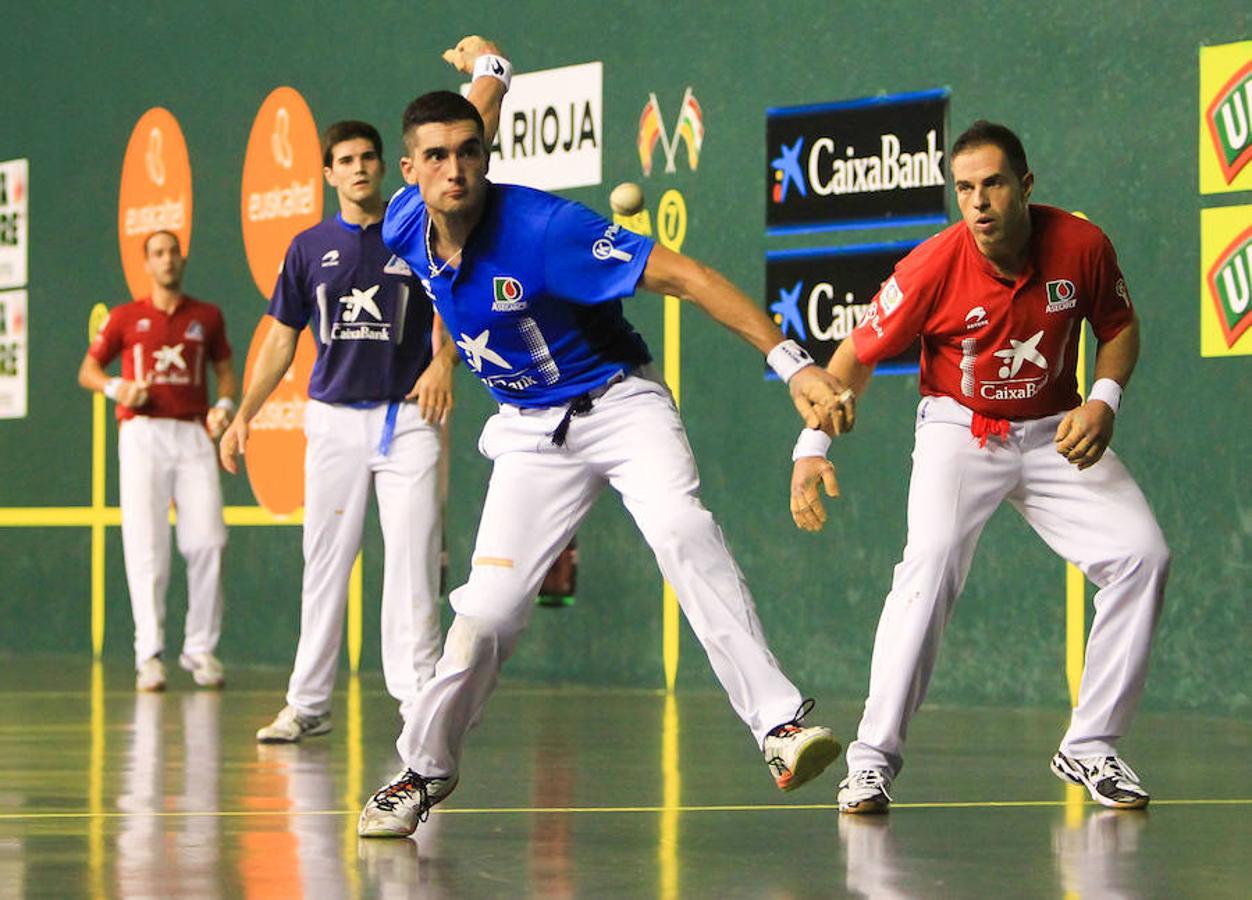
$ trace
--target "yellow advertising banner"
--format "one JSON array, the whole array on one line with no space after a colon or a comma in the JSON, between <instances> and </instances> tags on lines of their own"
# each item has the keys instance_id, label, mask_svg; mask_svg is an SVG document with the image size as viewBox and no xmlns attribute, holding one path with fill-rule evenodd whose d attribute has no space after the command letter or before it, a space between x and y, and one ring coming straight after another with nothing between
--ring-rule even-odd
<instances>
[{"instance_id":1,"label":"yellow advertising banner","mask_svg":"<svg viewBox=\"0 0 1252 900\"><path fill-rule=\"evenodd\" d=\"M1239 205L1201 210L1200 322L1201 326L1201 355L1205 357L1252 355L1252 205Z\"/></svg>"},{"instance_id":2,"label":"yellow advertising banner","mask_svg":"<svg viewBox=\"0 0 1252 900\"><path fill-rule=\"evenodd\" d=\"M1252 191L1252 40L1200 48L1199 145L1199 179L1201 194Z\"/></svg>"}]
</instances>

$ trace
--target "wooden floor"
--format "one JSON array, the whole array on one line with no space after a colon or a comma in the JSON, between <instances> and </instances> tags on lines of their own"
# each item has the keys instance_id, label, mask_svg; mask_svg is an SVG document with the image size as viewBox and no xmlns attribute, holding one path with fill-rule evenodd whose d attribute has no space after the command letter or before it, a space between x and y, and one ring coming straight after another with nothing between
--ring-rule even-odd
<instances>
[{"instance_id":1,"label":"wooden floor","mask_svg":"<svg viewBox=\"0 0 1252 900\"><path fill-rule=\"evenodd\" d=\"M790 795L777 793L749 737L720 695L507 686L495 696L483 725L470 737L460 788L410 840L357 840L354 825L362 800L398 766L393 745L399 718L377 679L350 682L336 698L334 732L298 746L257 746L252 733L281 707L285 672L231 669L225 693L201 692L177 676L164 695L136 695L126 666L99 669L81 661L0 659L0 897L773 897L1252 897L1252 723L1193 716L1143 715L1123 750L1155 797L1146 813L1103 811L1052 777L1046 764L1065 723L1064 711L923 709L911 739L908 768L894 788L897 803L888 817L839 817L832 801L842 759L820 781ZM829 723L845 741L855 726L858 704L820 698L813 720Z\"/></svg>"}]
</instances>

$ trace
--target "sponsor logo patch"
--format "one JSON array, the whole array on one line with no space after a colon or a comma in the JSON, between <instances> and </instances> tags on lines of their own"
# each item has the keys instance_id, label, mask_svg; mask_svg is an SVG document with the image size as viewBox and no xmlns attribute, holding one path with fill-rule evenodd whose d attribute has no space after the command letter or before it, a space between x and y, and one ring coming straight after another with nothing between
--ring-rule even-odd
<instances>
[{"instance_id":1,"label":"sponsor logo patch","mask_svg":"<svg viewBox=\"0 0 1252 900\"><path fill-rule=\"evenodd\" d=\"M879 302L884 318L890 316L898 306L904 295L893 275L883 286L879 295Z\"/></svg>"},{"instance_id":2,"label":"sponsor logo patch","mask_svg":"<svg viewBox=\"0 0 1252 900\"><path fill-rule=\"evenodd\" d=\"M977 306L969 310L965 317L965 322L966 330L973 330L984 327L988 324L987 314L985 308L981 306Z\"/></svg>"},{"instance_id":3,"label":"sponsor logo patch","mask_svg":"<svg viewBox=\"0 0 1252 900\"><path fill-rule=\"evenodd\" d=\"M989 400L1020 400L1035 397L1049 380L1048 361L1037 349L1045 333L1042 329L1025 340L1010 339L1008 347L994 352L993 356L1000 360L1001 365L997 373L999 380L985 381L980 384L978 391L981 398ZM1042 374L1029 374L1019 377L1027 363L1034 367L1026 372L1033 373L1034 368L1042 370Z\"/></svg>"},{"instance_id":4,"label":"sponsor logo patch","mask_svg":"<svg viewBox=\"0 0 1252 900\"><path fill-rule=\"evenodd\" d=\"M604 261L611 259L627 262L633 260L633 253L615 247L615 241L622 229L620 225L614 223L605 231L603 236L592 244L592 253L595 258Z\"/></svg>"},{"instance_id":5,"label":"sponsor logo patch","mask_svg":"<svg viewBox=\"0 0 1252 900\"><path fill-rule=\"evenodd\" d=\"M324 254L321 259L321 267L333 267L339 265L340 257L340 252L336 249L331 249Z\"/></svg>"},{"instance_id":6,"label":"sponsor logo patch","mask_svg":"<svg viewBox=\"0 0 1252 900\"><path fill-rule=\"evenodd\" d=\"M492 312L512 312L524 310L528 305L524 298L524 288L519 280L510 276L498 276L493 279L493 293Z\"/></svg>"},{"instance_id":7,"label":"sponsor logo patch","mask_svg":"<svg viewBox=\"0 0 1252 900\"><path fill-rule=\"evenodd\" d=\"M383 273L411 277L413 273L411 268L405 260L393 254L383 269Z\"/></svg>"},{"instance_id":8,"label":"sponsor logo patch","mask_svg":"<svg viewBox=\"0 0 1252 900\"><path fill-rule=\"evenodd\" d=\"M648 101L641 112L637 143L642 172L646 177L652 174L655 147L660 143L665 159L665 173L677 172L676 161L679 144L685 144L687 149L686 159L690 169L696 172L704 137L703 113L691 87L686 87L672 135L668 133L656 93L650 93Z\"/></svg>"},{"instance_id":9,"label":"sponsor logo patch","mask_svg":"<svg viewBox=\"0 0 1252 900\"><path fill-rule=\"evenodd\" d=\"M137 321L136 326L136 330L139 332L149 332L151 328L151 321L145 317Z\"/></svg>"},{"instance_id":10,"label":"sponsor logo patch","mask_svg":"<svg viewBox=\"0 0 1252 900\"><path fill-rule=\"evenodd\" d=\"M1047 302L1045 312L1054 313L1071 309L1077 305L1077 297L1076 288L1072 281L1065 279L1056 279L1046 283Z\"/></svg>"},{"instance_id":11,"label":"sponsor logo patch","mask_svg":"<svg viewBox=\"0 0 1252 900\"><path fill-rule=\"evenodd\" d=\"M204 329L201 323L197 320L193 320L188 326L183 337L188 340L203 341L204 337Z\"/></svg>"}]
</instances>

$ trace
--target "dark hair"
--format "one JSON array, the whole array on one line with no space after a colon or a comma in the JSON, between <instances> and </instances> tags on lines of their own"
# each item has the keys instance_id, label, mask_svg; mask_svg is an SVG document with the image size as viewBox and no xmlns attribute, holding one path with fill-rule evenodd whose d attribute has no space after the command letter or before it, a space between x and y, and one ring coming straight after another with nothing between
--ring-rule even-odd
<instances>
[{"instance_id":1,"label":"dark hair","mask_svg":"<svg viewBox=\"0 0 1252 900\"><path fill-rule=\"evenodd\" d=\"M332 163L332 151L334 146L344 141L360 138L370 141L380 159L383 157L383 143L380 135L376 128L368 123L357 120L346 120L336 122L327 127L322 137L322 155L324 167L330 167Z\"/></svg>"},{"instance_id":2,"label":"dark hair","mask_svg":"<svg viewBox=\"0 0 1252 900\"><path fill-rule=\"evenodd\" d=\"M459 94L454 92L441 90L427 93L415 98L405 109L402 120L402 134L407 146L413 132L422 125L433 123L448 123L464 121L473 121L480 137L485 137L485 128L481 115L475 106Z\"/></svg>"},{"instance_id":3,"label":"dark hair","mask_svg":"<svg viewBox=\"0 0 1252 900\"><path fill-rule=\"evenodd\" d=\"M161 235L167 235L173 239L176 248L181 255L181 242L177 234L172 231L165 229L160 229L150 233L144 238L143 247L143 252L145 259L149 254L149 245L152 239Z\"/></svg>"},{"instance_id":4,"label":"dark hair","mask_svg":"<svg viewBox=\"0 0 1252 900\"><path fill-rule=\"evenodd\" d=\"M1021 141L1015 133L1004 125L981 119L976 121L958 137L952 147L950 158L954 158L961 153L985 145L995 145L1003 151L1012 170L1019 180L1023 179L1029 170L1025 151Z\"/></svg>"}]
</instances>

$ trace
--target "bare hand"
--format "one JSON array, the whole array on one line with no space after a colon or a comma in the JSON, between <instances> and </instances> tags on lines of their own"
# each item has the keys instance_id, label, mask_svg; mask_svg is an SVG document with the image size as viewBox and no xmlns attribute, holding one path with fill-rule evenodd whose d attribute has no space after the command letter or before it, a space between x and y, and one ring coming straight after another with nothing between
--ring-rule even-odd
<instances>
[{"instance_id":1,"label":"bare hand","mask_svg":"<svg viewBox=\"0 0 1252 900\"><path fill-rule=\"evenodd\" d=\"M1104 454L1113 434L1115 414L1107 404L1099 400L1092 400L1070 411L1059 424L1054 441L1058 452L1081 470L1095 464Z\"/></svg>"},{"instance_id":2,"label":"bare hand","mask_svg":"<svg viewBox=\"0 0 1252 900\"><path fill-rule=\"evenodd\" d=\"M431 424L444 425L453 406L452 377L453 367L436 356L418 379L410 392L406 395L406 399L417 400L419 413L425 421Z\"/></svg>"},{"instance_id":3,"label":"bare hand","mask_svg":"<svg viewBox=\"0 0 1252 900\"><path fill-rule=\"evenodd\" d=\"M797 527L810 532L819 531L826 522L827 516L818 491L818 482L822 484L827 496L834 498L840 496L834 465L823 457L802 457L794 462L791 484L790 509Z\"/></svg>"},{"instance_id":4,"label":"bare hand","mask_svg":"<svg viewBox=\"0 0 1252 900\"><path fill-rule=\"evenodd\" d=\"M233 475L238 474L238 467L236 456L244 454L249 432L248 424L242 417L236 416L221 438L219 446L219 458L224 469Z\"/></svg>"},{"instance_id":5,"label":"bare hand","mask_svg":"<svg viewBox=\"0 0 1252 900\"><path fill-rule=\"evenodd\" d=\"M136 409L142 407L147 401L149 396L148 381L135 381L123 380L118 389L116 402L120 405Z\"/></svg>"},{"instance_id":6,"label":"bare hand","mask_svg":"<svg viewBox=\"0 0 1252 900\"><path fill-rule=\"evenodd\" d=\"M477 35L470 35L461 39L455 47L444 51L441 57L459 71L468 74L472 74L475 64L479 57L489 54L503 56L502 52L496 44Z\"/></svg>"},{"instance_id":7,"label":"bare hand","mask_svg":"<svg viewBox=\"0 0 1252 900\"><path fill-rule=\"evenodd\" d=\"M852 429L855 419L855 394L844 386L827 371L815 365L808 365L794 374L788 384L794 404L808 428L824 430L827 434L836 435L847 433Z\"/></svg>"},{"instance_id":8,"label":"bare hand","mask_svg":"<svg viewBox=\"0 0 1252 900\"><path fill-rule=\"evenodd\" d=\"M207 412L205 425L211 439L216 440L220 437L228 424L230 420L230 413L224 408L213 406Z\"/></svg>"}]
</instances>

